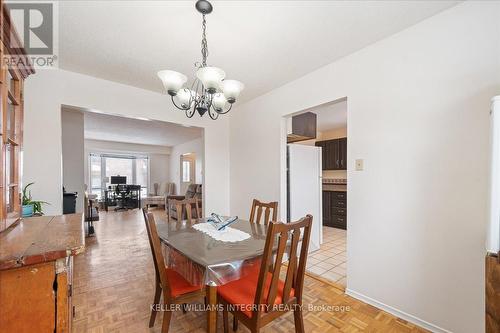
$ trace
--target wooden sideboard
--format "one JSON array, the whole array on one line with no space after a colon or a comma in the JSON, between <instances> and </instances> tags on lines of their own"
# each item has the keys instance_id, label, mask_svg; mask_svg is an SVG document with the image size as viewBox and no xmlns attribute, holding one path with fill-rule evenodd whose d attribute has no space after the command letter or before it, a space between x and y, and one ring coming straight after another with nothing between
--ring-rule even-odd
<instances>
[{"instance_id":1,"label":"wooden sideboard","mask_svg":"<svg viewBox=\"0 0 500 333\"><path fill-rule=\"evenodd\" d=\"M485 329L486 333L496 333L500 332L500 253L495 256L490 254L486 256L486 261L485 263L486 271L485 275L486 279L485 288L486 286L486 317L485 319L486 325Z\"/></svg>"},{"instance_id":2,"label":"wooden sideboard","mask_svg":"<svg viewBox=\"0 0 500 333\"><path fill-rule=\"evenodd\" d=\"M69 214L60 216L45 216L23 219L16 225L0 233L0 333L42 332L71 332L71 323L73 311L71 301L72 291L73 257L83 252L85 247L83 220L82 214Z\"/></svg>"}]
</instances>

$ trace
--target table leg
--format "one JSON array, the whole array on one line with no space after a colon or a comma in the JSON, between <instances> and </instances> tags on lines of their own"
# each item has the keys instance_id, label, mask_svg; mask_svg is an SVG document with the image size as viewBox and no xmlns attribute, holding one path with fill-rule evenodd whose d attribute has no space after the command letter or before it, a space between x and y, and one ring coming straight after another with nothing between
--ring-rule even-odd
<instances>
[{"instance_id":1,"label":"table leg","mask_svg":"<svg viewBox=\"0 0 500 333\"><path fill-rule=\"evenodd\" d=\"M217 288L216 286L206 285L206 296L208 309L207 310L207 332L210 333L216 333L217 327L217 313L216 309L217 301Z\"/></svg>"}]
</instances>

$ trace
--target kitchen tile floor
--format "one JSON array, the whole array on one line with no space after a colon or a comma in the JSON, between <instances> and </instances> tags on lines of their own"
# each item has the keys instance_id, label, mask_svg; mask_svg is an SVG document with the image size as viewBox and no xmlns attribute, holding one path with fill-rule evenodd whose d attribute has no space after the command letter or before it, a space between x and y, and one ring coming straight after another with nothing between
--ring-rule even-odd
<instances>
[{"instance_id":1,"label":"kitchen tile floor","mask_svg":"<svg viewBox=\"0 0 500 333\"><path fill-rule=\"evenodd\" d=\"M345 287L346 285L346 234L346 230L328 227L323 227L323 243L318 251L311 254L308 259L307 268L308 271L321 277L340 284Z\"/></svg>"}]
</instances>

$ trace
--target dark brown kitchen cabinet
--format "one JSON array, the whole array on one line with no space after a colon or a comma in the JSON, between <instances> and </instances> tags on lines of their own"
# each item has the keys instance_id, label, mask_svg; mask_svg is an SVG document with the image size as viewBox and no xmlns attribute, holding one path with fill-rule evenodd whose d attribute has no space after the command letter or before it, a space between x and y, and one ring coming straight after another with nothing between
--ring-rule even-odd
<instances>
[{"instance_id":1,"label":"dark brown kitchen cabinet","mask_svg":"<svg viewBox=\"0 0 500 333\"><path fill-rule=\"evenodd\" d=\"M347 138L341 138L339 139L330 140L322 141L316 141L315 145L322 148L322 164L323 170L347 170Z\"/></svg>"},{"instance_id":2,"label":"dark brown kitchen cabinet","mask_svg":"<svg viewBox=\"0 0 500 333\"><path fill-rule=\"evenodd\" d=\"M347 192L343 191L323 191L323 225L342 229L347 229Z\"/></svg>"},{"instance_id":3,"label":"dark brown kitchen cabinet","mask_svg":"<svg viewBox=\"0 0 500 333\"><path fill-rule=\"evenodd\" d=\"M338 149L339 169L342 170L346 170L347 168L347 138L342 138L338 140Z\"/></svg>"},{"instance_id":4,"label":"dark brown kitchen cabinet","mask_svg":"<svg viewBox=\"0 0 500 333\"><path fill-rule=\"evenodd\" d=\"M326 157L325 159L326 146L324 142L322 141L318 141L317 143L316 141L316 146L320 147L322 150L322 170L326 170Z\"/></svg>"}]
</instances>

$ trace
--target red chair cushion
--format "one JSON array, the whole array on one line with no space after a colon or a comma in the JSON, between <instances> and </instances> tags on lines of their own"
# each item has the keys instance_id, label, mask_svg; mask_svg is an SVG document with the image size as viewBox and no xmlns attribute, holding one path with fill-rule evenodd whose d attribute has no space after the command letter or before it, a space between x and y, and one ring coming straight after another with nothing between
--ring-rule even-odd
<instances>
[{"instance_id":1,"label":"red chair cushion","mask_svg":"<svg viewBox=\"0 0 500 333\"><path fill-rule=\"evenodd\" d=\"M176 297L184 294L199 290L203 287L190 284L184 277L182 277L179 273L172 269L166 268L167 277L169 281L171 292L172 297Z\"/></svg>"},{"instance_id":2,"label":"red chair cushion","mask_svg":"<svg viewBox=\"0 0 500 333\"><path fill-rule=\"evenodd\" d=\"M252 306L254 303L258 280L259 270L254 270L252 273L240 279L218 287L218 294L227 302L234 305L245 305L239 309L248 317L251 318L253 313ZM282 280L278 280L278 286L277 295L274 303L275 305L282 304L283 297L284 283ZM272 278L272 273L268 272L264 289L264 298L263 303L267 305L267 298ZM294 297L294 289L291 287L290 297Z\"/></svg>"}]
</instances>

